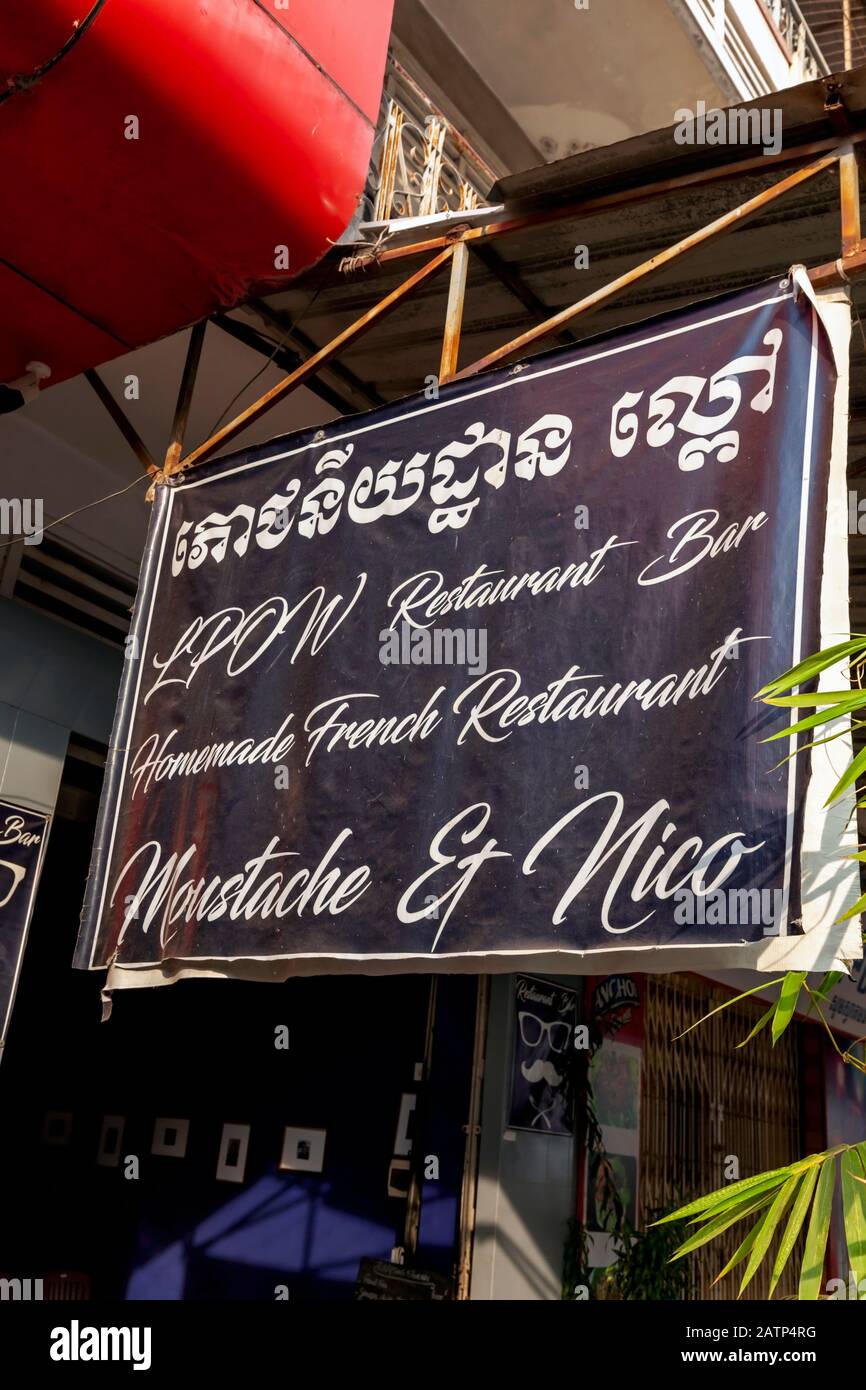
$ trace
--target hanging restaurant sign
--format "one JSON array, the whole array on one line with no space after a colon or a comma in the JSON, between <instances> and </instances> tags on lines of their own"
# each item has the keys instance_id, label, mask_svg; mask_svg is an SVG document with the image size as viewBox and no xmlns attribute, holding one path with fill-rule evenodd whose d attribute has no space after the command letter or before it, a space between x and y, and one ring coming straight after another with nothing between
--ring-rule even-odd
<instances>
[{"instance_id":1,"label":"hanging restaurant sign","mask_svg":"<svg viewBox=\"0 0 866 1390\"><path fill-rule=\"evenodd\" d=\"M542 1134L573 1135L574 1071L573 1064L578 1006L578 992L550 981L517 974L514 980L513 1059L508 1127Z\"/></svg>"},{"instance_id":2,"label":"hanging restaurant sign","mask_svg":"<svg viewBox=\"0 0 866 1390\"><path fill-rule=\"evenodd\" d=\"M50 822L48 815L5 801L0 801L0 1059L2 1055L19 978Z\"/></svg>"},{"instance_id":3,"label":"hanging restaurant sign","mask_svg":"<svg viewBox=\"0 0 866 1390\"><path fill-rule=\"evenodd\" d=\"M830 929L839 912L827 893L851 897L851 868L834 863L831 889L812 886L805 762L760 741L780 720L753 693L820 643L831 544L824 522L844 497L844 476L831 461L836 375L826 315L788 278L497 372L219 460L156 489L76 963L111 967L109 985L152 984L199 972L270 978L333 971L570 969L590 973L719 965L823 968L859 940L856 921ZM816 760L811 789L828 788Z\"/></svg>"}]
</instances>

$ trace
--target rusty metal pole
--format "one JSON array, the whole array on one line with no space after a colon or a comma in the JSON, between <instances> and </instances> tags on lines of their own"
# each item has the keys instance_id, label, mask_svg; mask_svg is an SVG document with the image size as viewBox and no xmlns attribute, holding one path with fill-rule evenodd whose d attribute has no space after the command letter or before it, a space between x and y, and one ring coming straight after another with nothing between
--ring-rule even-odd
<instances>
[{"instance_id":1,"label":"rusty metal pole","mask_svg":"<svg viewBox=\"0 0 866 1390\"><path fill-rule=\"evenodd\" d=\"M395 308L409 295L450 260L454 249L450 246L436 256L310 357L274 387L186 456L178 466L178 470L186 470L206 460L295 390L346 347L358 339Z\"/></svg>"},{"instance_id":2,"label":"rusty metal pole","mask_svg":"<svg viewBox=\"0 0 866 1390\"><path fill-rule=\"evenodd\" d=\"M439 373L439 385L444 384L451 379L457 369L467 277L469 251L466 242L458 242L455 246L451 266L451 271Z\"/></svg>"},{"instance_id":3,"label":"rusty metal pole","mask_svg":"<svg viewBox=\"0 0 866 1390\"><path fill-rule=\"evenodd\" d=\"M860 248L861 234L861 226L859 184L859 173L856 154L852 147L848 146L841 152L839 161L840 203L843 258L853 255Z\"/></svg>"},{"instance_id":4,"label":"rusty metal pole","mask_svg":"<svg viewBox=\"0 0 866 1390\"><path fill-rule=\"evenodd\" d=\"M748 158L606 194L564 202L519 216L506 217L471 227L459 238L471 243L483 243L502 236L620 207L627 207L688 188L699 188L758 171L766 173L777 167L796 165L798 161L827 153L837 158L840 138L839 134L784 150L777 155ZM454 234L451 230L420 241L385 247L377 252L376 260L380 266L391 261L431 253L454 242ZM856 146L866 140L866 129L846 133L846 142Z\"/></svg>"},{"instance_id":5,"label":"rusty metal pole","mask_svg":"<svg viewBox=\"0 0 866 1390\"><path fill-rule=\"evenodd\" d=\"M561 333L566 324L662 266L737 225L795 187L838 162L840 171L845 276L861 274L866 266L860 247L860 223L856 157L853 146L866 136L866 132L857 132L842 146L837 145L813 163L797 169L776 184L586 297L460 371L456 370L465 287L465 253L470 243L568 215L566 208L470 229L459 237L439 237L377 253L377 263L444 247L437 255L293 371L285 379L179 462L174 471L190 468L208 458L303 383L394 308L453 257L454 261L440 368L440 381L463 379L525 349L543 337ZM811 269L812 282L819 286L844 278L841 260ZM666 189L685 186L689 178L669 180L629 194L636 200ZM611 205L619 199L603 198L574 205L585 211L597 205ZM732 174L739 166L731 165L705 176L705 181ZM800 148L800 154L826 146L824 141ZM152 459L146 466L156 471ZM797 152L787 152L786 160ZM740 168L751 167L748 160Z\"/></svg>"},{"instance_id":6,"label":"rusty metal pole","mask_svg":"<svg viewBox=\"0 0 866 1390\"><path fill-rule=\"evenodd\" d=\"M820 289L840 284L866 273L866 250L853 251L848 257L814 266L808 270L808 277L814 287Z\"/></svg>"},{"instance_id":7,"label":"rusty metal pole","mask_svg":"<svg viewBox=\"0 0 866 1390\"><path fill-rule=\"evenodd\" d=\"M845 70L851 69L853 61L851 0L842 0L843 49L843 66Z\"/></svg>"},{"instance_id":8,"label":"rusty metal pole","mask_svg":"<svg viewBox=\"0 0 866 1390\"><path fill-rule=\"evenodd\" d=\"M173 419L170 441L166 452L163 473L166 478L176 471L179 465L187 426L193 391L196 380L207 323L202 321L193 326L190 336Z\"/></svg>"},{"instance_id":9,"label":"rusty metal pole","mask_svg":"<svg viewBox=\"0 0 866 1390\"><path fill-rule=\"evenodd\" d=\"M565 324L612 298L618 293L684 254L700 246L759 212L770 203L808 179L814 177L839 160L839 148L787 176L769 188L595 291L456 373L454 379L463 379L493 366L507 358L523 352L540 340L556 332Z\"/></svg>"}]
</instances>

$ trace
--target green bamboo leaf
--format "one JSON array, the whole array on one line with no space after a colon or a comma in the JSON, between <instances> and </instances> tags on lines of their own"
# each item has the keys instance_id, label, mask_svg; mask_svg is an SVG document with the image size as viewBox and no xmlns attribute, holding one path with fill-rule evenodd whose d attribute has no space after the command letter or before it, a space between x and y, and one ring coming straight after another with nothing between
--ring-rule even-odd
<instances>
[{"instance_id":1,"label":"green bamboo leaf","mask_svg":"<svg viewBox=\"0 0 866 1390\"><path fill-rule=\"evenodd\" d=\"M812 1301L818 1298L823 1274L825 1252L828 1238L835 1181L835 1157L823 1161L819 1176L808 1229L799 1285L799 1300Z\"/></svg>"},{"instance_id":2,"label":"green bamboo leaf","mask_svg":"<svg viewBox=\"0 0 866 1390\"><path fill-rule=\"evenodd\" d=\"M781 1168L766 1171L723 1187L696 1199L650 1224L656 1226L704 1213L697 1220L712 1220L724 1210L747 1196L755 1195L750 1189L757 1189L759 1183L762 1187L779 1186L791 1176L803 1173L848 1150L850 1145L842 1143L827 1150L809 1155Z\"/></svg>"},{"instance_id":3,"label":"green bamboo leaf","mask_svg":"<svg viewBox=\"0 0 866 1390\"><path fill-rule=\"evenodd\" d=\"M860 913L866 911L866 893L864 893L847 912L842 915L834 925L837 925Z\"/></svg>"},{"instance_id":4,"label":"green bamboo leaf","mask_svg":"<svg viewBox=\"0 0 866 1390\"><path fill-rule=\"evenodd\" d=\"M801 1173L816 1165L820 1166L825 1161L849 1150L851 1146L847 1143L840 1143L827 1150L806 1157L791 1164L790 1173Z\"/></svg>"},{"instance_id":5,"label":"green bamboo leaf","mask_svg":"<svg viewBox=\"0 0 866 1390\"><path fill-rule=\"evenodd\" d=\"M844 1221L850 1268L859 1287L860 1281L866 1278L866 1188L861 1185L866 1153L866 1142L841 1157Z\"/></svg>"},{"instance_id":6,"label":"green bamboo leaf","mask_svg":"<svg viewBox=\"0 0 866 1390\"><path fill-rule=\"evenodd\" d=\"M813 999L820 1001L825 1000L831 991L841 979L845 977L845 972L840 970L831 970L826 973L819 986L815 989L811 991Z\"/></svg>"},{"instance_id":7,"label":"green bamboo leaf","mask_svg":"<svg viewBox=\"0 0 866 1390\"><path fill-rule=\"evenodd\" d=\"M792 1176L777 1194L762 1221L740 1285L739 1296L743 1293L752 1279L769 1248L775 1230L801 1180L798 1176Z\"/></svg>"},{"instance_id":8,"label":"green bamboo leaf","mask_svg":"<svg viewBox=\"0 0 866 1390\"><path fill-rule=\"evenodd\" d=\"M707 1222L701 1229L681 1244L670 1258L672 1263L699 1248L745 1218L765 1209L773 1200L773 1191L764 1191L749 1200L738 1204L732 1209Z\"/></svg>"},{"instance_id":9,"label":"green bamboo leaf","mask_svg":"<svg viewBox=\"0 0 866 1390\"><path fill-rule=\"evenodd\" d=\"M694 1216L688 1222L689 1226L704 1226L730 1214L738 1207L744 1207L746 1203L764 1195L771 1197L774 1191L783 1183L793 1170L791 1169L782 1177L763 1174L761 1181L756 1183L732 1197L718 1201L708 1208Z\"/></svg>"},{"instance_id":10,"label":"green bamboo leaf","mask_svg":"<svg viewBox=\"0 0 866 1390\"><path fill-rule=\"evenodd\" d=\"M840 778L825 801L824 806L828 806L842 794L866 769L866 746L853 758L846 771Z\"/></svg>"},{"instance_id":11,"label":"green bamboo leaf","mask_svg":"<svg viewBox=\"0 0 866 1390\"><path fill-rule=\"evenodd\" d=\"M785 726L780 730L762 739L760 743L768 743L786 737L791 737L832 721L838 718L848 717L856 706L849 703L844 703L834 706L828 710L820 711L794 723Z\"/></svg>"},{"instance_id":12,"label":"green bamboo leaf","mask_svg":"<svg viewBox=\"0 0 866 1390\"><path fill-rule=\"evenodd\" d=\"M737 1249L722 1269L715 1277L712 1282L713 1286L718 1283L748 1255L753 1246L760 1228L760 1223L756 1223L747 1234Z\"/></svg>"},{"instance_id":13,"label":"green bamboo leaf","mask_svg":"<svg viewBox=\"0 0 866 1390\"><path fill-rule=\"evenodd\" d=\"M783 983L784 975L768 982L759 984L748 990L724 1001L699 1019L680 1034L675 1036L672 1041L678 1041L706 1021L718 1013L760 991L768 989L774 985Z\"/></svg>"},{"instance_id":14,"label":"green bamboo leaf","mask_svg":"<svg viewBox=\"0 0 866 1390\"><path fill-rule=\"evenodd\" d=\"M760 1184L768 1184L779 1185L790 1176L793 1169L792 1164L775 1170L769 1170L729 1185L692 1201L651 1224L659 1225L692 1216L700 1212L707 1213L709 1208L728 1206L732 1201L748 1194L750 1189Z\"/></svg>"},{"instance_id":15,"label":"green bamboo leaf","mask_svg":"<svg viewBox=\"0 0 866 1390\"><path fill-rule=\"evenodd\" d=\"M815 1187L821 1169L816 1165L804 1174L785 1230L779 1245L773 1267L768 1297L771 1297L786 1266L799 1236Z\"/></svg>"},{"instance_id":16,"label":"green bamboo leaf","mask_svg":"<svg viewBox=\"0 0 866 1390\"><path fill-rule=\"evenodd\" d=\"M728 1200L721 1199L712 1206L693 1216L686 1222L689 1227L698 1228L702 1223L705 1225L731 1213L737 1206L745 1209L746 1205L767 1192L771 1193L784 1179L762 1175L762 1180L735 1194ZM737 1185L731 1183L731 1188Z\"/></svg>"},{"instance_id":17,"label":"green bamboo leaf","mask_svg":"<svg viewBox=\"0 0 866 1390\"><path fill-rule=\"evenodd\" d=\"M818 747L825 746L841 737L850 736L854 730L866 727L863 720L853 721L848 725L825 737L799 745L784 755L777 764L773 765L772 771L782 767L786 762L802 753ZM790 735L790 729L761 741L768 742L782 736L786 732Z\"/></svg>"},{"instance_id":18,"label":"green bamboo leaf","mask_svg":"<svg viewBox=\"0 0 866 1390\"><path fill-rule=\"evenodd\" d=\"M735 1050L738 1050L746 1045L763 1030L775 1013L778 1001L775 1001L757 1021L747 1036L735 1045Z\"/></svg>"},{"instance_id":19,"label":"green bamboo leaf","mask_svg":"<svg viewBox=\"0 0 866 1390\"><path fill-rule=\"evenodd\" d=\"M776 1004L772 1025L772 1041L774 1045L782 1035L790 1023L802 988L807 978L807 972L788 972L783 983L779 999Z\"/></svg>"},{"instance_id":20,"label":"green bamboo leaf","mask_svg":"<svg viewBox=\"0 0 866 1390\"><path fill-rule=\"evenodd\" d=\"M866 639L852 635L850 639L811 655L763 687L756 694L755 699L762 699L769 692L777 693L801 684L813 678L822 671L848 656L866 650Z\"/></svg>"},{"instance_id":21,"label":"green bamboo leaf","mask_svg":"<svg viewBox=\"0 0 866 1390\"><path fill-rule=\"evenodd\" d=\"M781 708L812 708L822 705L829 705L851 701L856 705L866 705L866 691L853 691L849 690L817 691L805 694L768 697L764 699L764 703Z\"/></svg>"}]
</instances>

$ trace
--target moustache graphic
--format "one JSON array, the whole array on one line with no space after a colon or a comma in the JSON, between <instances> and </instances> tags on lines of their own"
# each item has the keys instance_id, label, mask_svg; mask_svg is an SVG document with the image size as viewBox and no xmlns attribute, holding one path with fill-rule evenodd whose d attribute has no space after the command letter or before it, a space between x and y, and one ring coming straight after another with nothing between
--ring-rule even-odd
<instances>
[{"instance_id":1,"label":"moustache graphic","mask_svg":"<svg viewBox=\"0 0 866 1390\"><path fill-rule=\"evenodd\" d=\"M557 1071L552 1062L541 1059L537 1059L530 1064L521 1063L521 1071L524 1077L530 1084L534 1084L542 1080L546 1081L550 1086L555 1087L560 1086L564 1078Z\"/></svg>"}]
</instances>

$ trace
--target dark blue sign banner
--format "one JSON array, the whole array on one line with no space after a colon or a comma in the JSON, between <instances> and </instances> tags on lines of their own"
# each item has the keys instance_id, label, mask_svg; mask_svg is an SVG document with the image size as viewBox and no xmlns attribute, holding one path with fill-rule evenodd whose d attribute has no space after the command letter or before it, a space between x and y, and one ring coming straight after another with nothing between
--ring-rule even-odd
<instances>
[{"instance_id":1,"label":"dark blue sign banner","mask_svg":"<svg viewBox=\"0 0 866 1390\"><path fill-rule=\"evenodd\" d=\"M46 815L0 800L0 1060L2 1055L22 962L38 879L47 838L49 819Z\"/></svg>"},{"instance_id":2,"label":"dark blue sign banner","mask_svg":"<svg viewBox=\"0 0 866 1390\"><path fill-rule=\"evenodd\" d=\"M157 489L106 781L77 965L113 967L109 984L152 983L199 971L267 978L326 971L663 969L761 960L761 943L796 931L803 774L796 758L778 767L785 745L760 743L779 718L752 700L758 688L817 645L835 369L817 309L785 279L508 368L211 463ZM731 918L730 894L761 891Z\"/></svg>"}]
</instances>

